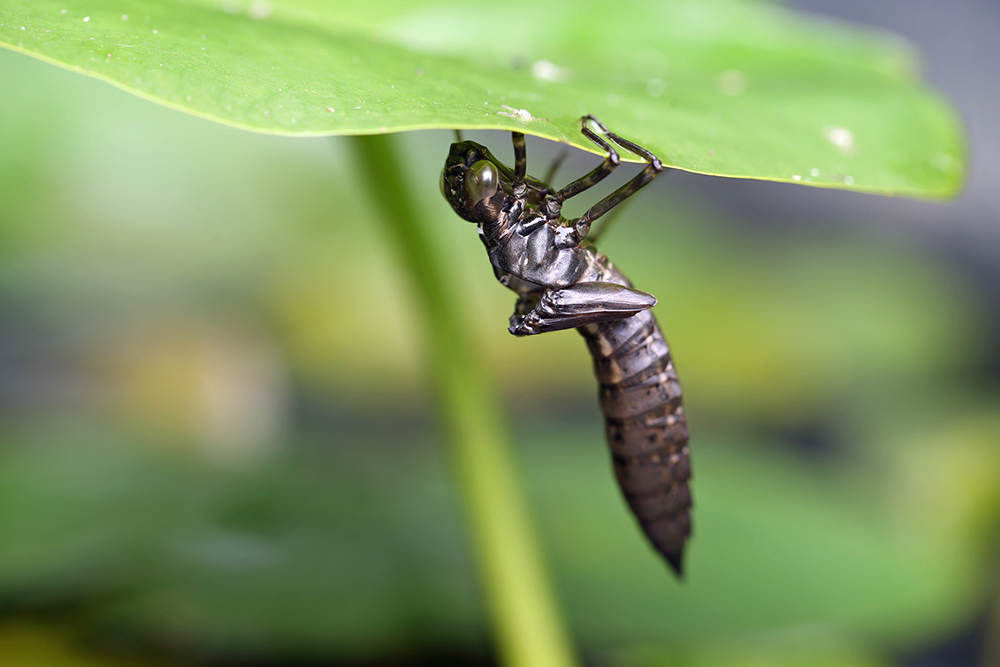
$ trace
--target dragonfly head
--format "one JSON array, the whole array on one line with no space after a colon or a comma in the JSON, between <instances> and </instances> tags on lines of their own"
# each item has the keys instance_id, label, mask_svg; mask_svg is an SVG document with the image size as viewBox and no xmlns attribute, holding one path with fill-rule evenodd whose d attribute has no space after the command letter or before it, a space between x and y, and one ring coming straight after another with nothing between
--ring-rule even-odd
<instances>
[{"instance_id":1,"label":"dragonfly head","mask_svg":"<svg viewBox=\"0 0 1000 667\"><path fill-rule=\"evenodd\" d=\"M470 140L453 143L441 175L440 184L442 193L459 216L470 222L486 222L497 218L510 194L513 174L507 167L494 158L484 146Z\"/></svg>"}]
</instances>

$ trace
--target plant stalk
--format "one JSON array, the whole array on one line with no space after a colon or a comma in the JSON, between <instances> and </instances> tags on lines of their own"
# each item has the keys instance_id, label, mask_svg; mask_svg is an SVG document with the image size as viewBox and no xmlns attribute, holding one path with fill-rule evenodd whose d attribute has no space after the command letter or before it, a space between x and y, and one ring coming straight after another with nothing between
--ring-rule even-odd
<instances>
[{"instance_id":1,"label":"plant stalk","mask_svg":"<svg viewBox=\"0 0 1000 667\"><path fill-rule=\"evenodd\" d=\"M510 667L570 667L577 664L531 522L498 397L476 353L472 333L456 292L461 280L450 271L450 264L430 239L424 223L416 213L401 168L402 161L391 135L350 136L355 157L373 202L407 272L425 314L426 347L437 390L440 410L446 430L454 469L470 527L481 578L502 663Z\"/></svg>"}]
</instances>

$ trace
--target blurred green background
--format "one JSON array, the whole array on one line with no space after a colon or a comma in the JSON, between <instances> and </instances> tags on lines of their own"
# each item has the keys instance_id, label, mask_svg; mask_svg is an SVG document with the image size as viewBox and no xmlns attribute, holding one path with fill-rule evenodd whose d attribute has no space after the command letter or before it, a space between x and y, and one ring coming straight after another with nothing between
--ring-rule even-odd
<instances>
[{"instance_id":1,"label":"blurred green background","mask_svg":"<svg viewBox=\"0 0 1000 667\"><path fill-rule=\"evenodd\" d=\"M257 136L171 112L91 80L0 50L0 330L0 665L357 665L492 664L489 631L422 364L420 313L354 172L345 141ZM437 180L451 133L423 132L400 135L418 204L464 280L454 288L469 304L486 360L503 390L543 541L574 638L588 665L984 665L996 631L1000 458L996 276L971 262L968 247L1000 264L994 228L997 196L973 177L965 204L934 205L677 174L665 177L631 204L601 248L641 287L661 299L656 311L675 351L692 424L696 529L684 584L676 583L633 524L612 478L586 347L573 331L519 340L505 333L514 295L496 284L474 227L458 219L439 195ZM529 169L540 174L556 150L529 139ZM508 135L472 133L509 161ZM596 158L573 154L559 181L585 171ZM966 215L971 222L942 231L926 221Z\"/></svg>"}]
</instances>

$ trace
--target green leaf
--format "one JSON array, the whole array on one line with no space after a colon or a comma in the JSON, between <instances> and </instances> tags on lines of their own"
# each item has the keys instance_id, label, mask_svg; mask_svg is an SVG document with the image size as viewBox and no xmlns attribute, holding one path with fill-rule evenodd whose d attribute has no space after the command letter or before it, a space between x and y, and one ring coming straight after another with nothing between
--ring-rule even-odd
<instances>
[{"instance_id":1,"label":"green leaf","mask_svg":"<svg viewBox=\"0 0 1000 667\"><path fill-rule=\"evenodd\" d=\"M0 10L0 41L17 50L102 79L167 106L241 128L280 134L312 135L376 133L426 128L486 128L518 130L596 151L579 133L579 117L590 112L604 119L614 131L651 149L670 165L696 172L928 197L954 196L963 181L964 156L960 129L949 106L919 83L911 49L895 36L803 17L775 7L736 0L678 1L628 6L573 2L481 4L326 3L317 0L255 1L11 0Z\"/></svg>"}]
</instances>

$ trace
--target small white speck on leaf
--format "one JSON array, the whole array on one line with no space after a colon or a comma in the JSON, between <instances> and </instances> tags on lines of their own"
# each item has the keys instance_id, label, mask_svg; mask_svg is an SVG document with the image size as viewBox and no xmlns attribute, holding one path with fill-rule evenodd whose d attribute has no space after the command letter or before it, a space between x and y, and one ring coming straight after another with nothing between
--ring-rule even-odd
<instances>
[{"instance_id":1,"label":"small white speck on leaf","mask_svg":"<svg viewBox=\"0 0 1000 667\"><path fill-rule=\"evenodd\" d=\"M90 17L88 16L83 19L83 22L88 22L90 21Z\"/></svg>"},{"instance_id":2,"label":"small white speck on leaf","mask_svg":"<svg viewBox=\"0 0 1000 667\"><path fill-rule=\"evenodd\" d=\"M331 107L327 107L327 111L332 113L335 112L335 109Z\"/></svg>"},{"instance_id":3,"label":"small white speck on leaf","mask_svg":"<svg viewBox=\"0 0 1000 667\"><path fill-rule=\"evenodd\" d=\"M269 17L273 11L273 6L270 0L253 0L250 5L249 12L251 18L259 20Z\"/></svg>"},{"instance_id":4,"label":"small white speck on leaf","mask_svg":"<svg viewBox=\"0 0 1000 667\"><path fill-rule=\"evenodd\" d=\"M63 8L60 12L60 14L66 14L68 10L64 9Z\"/></svg>"},{"instance_id":5,"label":"small white speck on leaf","mask_svg":"<svg viewBox=\"0 0 1000 667\"><path fill-rule=\"evenodd\" d=\"M153 29L152 32L152 34L158 34L158 30L157 29Z\"/></svg>"},{"instance_id":6,"label":"small white speck on leaf","mask_svg":"<svg viewBox=\"0 0 1000 667\"><path fill-rule=\"evenodd\" d=\"M818 177L820 173L819 169L817 168L812 168L810 171L810 175L813 177Z\"/></svg>"},{"instance_id":7,"label":"small white speck on leaf","mask_svg":"<svg viewBox=\"0 0 1000 667\"><path fill-rule=\"evenodd\" d=\"M531 121L536 120L528 110L524 109L516 109L507 105L503 105L503 108L507 111L498 111L497 114L519 119L525 121Z\"/></svg>"},{"instance_id":8,"label":"small white speck on leaf","mask_svg":"<svg viewBox=\"0 0 1000 667\"><path fill-rule=\"evenodd\" d=\"M848 175L849 176L845 176L844 180L844 184L851 185L855 182L854 181L853 177Z\"/></svg>"},{"instance_id":9,"label":"small white speck on leaf","mask_svg":"<svg viewBox=\"0 0 1000 667\"><path fill-rule=\"evenodd\" d=\"M946 171L951 169L954 164L954 160L951 155L945 153L941 153L934 156L931 160L932 166L941 171Z\"/></svg>"},{"instance_id":10,"label":"small white speck on leaf","mask_svg":"<svg viewBox=\"0 0 1000 667\"><path fill-rule=\"evenodd\" d=\"M121 18L123 21L127 21L129 17L128 16L127 14L123 14Z\"/></svg>"},{"instance_id":11,"label":"small white speck on leaf","mask_svg":"<svg viewBox=\"0 0 1000 667\"><path fill-rule=\"evenodd\" d=\"M559 66L547 60L539 60L534 63L532 67L532 73L535 78L540 80L554 82L564 82L569 80L571 74L569 69Z\"/></svg>"},{"instance_id":12,"label":"small white speck on leaf","mask_svg":"<svg viewBox=\"0 0 1000 667\"><path fill-rule=\"evenodd\" d=\"M798 174L793 174L791 178L795 181L800 181L802 177Z\"/></svg>"},{"instance_id":13,"label":"small white speck on leaf","mask_svg":"<svg viewBox=\"0 0 1000 667\"><path fill-rule=\"evenodd\" d=\"M825 127L822 131L822 135L824 139L839 149L839 150L844 157L849 157L854 154L855 144L855 140L853 134L849 129L842 127Z\"/></svg>"}]
</instances>

